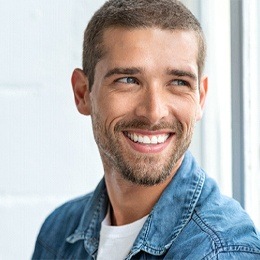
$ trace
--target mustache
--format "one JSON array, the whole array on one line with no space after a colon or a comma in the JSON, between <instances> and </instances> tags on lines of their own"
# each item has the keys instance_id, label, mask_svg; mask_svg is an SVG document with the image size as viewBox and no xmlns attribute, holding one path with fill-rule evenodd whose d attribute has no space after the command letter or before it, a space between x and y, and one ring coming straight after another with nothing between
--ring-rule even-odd
<instances>
[{"instance_id":1,"label":"mustache","mask_svg":"<svg viewBox=\"0 0 260 260\"><path fill-rule=\"evenodd\" d=\"M114 130L115 128L115 132L120 132L124 130L135 128L140 129L152 131L155 131L167 129L173 131L171 132L181 133L183 132L183 128L182 124L178 121L177 120L171 123L162 121L157 124L152 125L148 122L144 120L136 119L134 119L130 121L121 121L116 124Z\"/></svg>"}]
</instances>

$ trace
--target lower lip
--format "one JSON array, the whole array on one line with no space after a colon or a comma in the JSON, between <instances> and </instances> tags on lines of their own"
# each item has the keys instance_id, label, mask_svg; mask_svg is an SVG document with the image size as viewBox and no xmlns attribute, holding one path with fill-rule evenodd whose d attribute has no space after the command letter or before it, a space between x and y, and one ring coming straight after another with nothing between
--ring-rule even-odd
<instances>
[{"instance_id":1,"label":"lower lip","mask_svg":"<svg viewBox=\"0 0 260 260\"><path fill-rule=\"evenodd\" d=\"M172 133L164 143L156 144L146 144L136 143L131 140L126 136L124 134L124 136L131 147L138 152L143 153L159 153L161 152L167 147L174 135Z\"/></svg>"}]
</instances>

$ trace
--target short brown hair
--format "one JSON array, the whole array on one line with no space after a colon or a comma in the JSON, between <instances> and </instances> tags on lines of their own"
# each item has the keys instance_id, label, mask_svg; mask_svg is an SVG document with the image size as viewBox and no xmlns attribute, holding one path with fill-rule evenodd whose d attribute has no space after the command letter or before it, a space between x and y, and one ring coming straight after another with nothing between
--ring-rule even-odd
<instances>
[{"instance_id":1,"label":"short brown hair","mask_svg":"<svg viewBox=\"0 0 260 260\"><path fill-rule=\"evenodd\" d=\"M109 0L98 10L96 12L88 24L84 34L83 51L83 70L88 78L90 91L94 82L95 68L97 63L98 63L105 53L104 46L102 40L103 34L106 29L113 27L136 28L146 28L155 27L168 30L188 30L193 31L196 33L198 41L198 56L197 60L198 66L198 73L200 77L204 68L206 52L206 45L203 32L199 22L191 12L178 0Z\"/></svg>"}]
</instances>

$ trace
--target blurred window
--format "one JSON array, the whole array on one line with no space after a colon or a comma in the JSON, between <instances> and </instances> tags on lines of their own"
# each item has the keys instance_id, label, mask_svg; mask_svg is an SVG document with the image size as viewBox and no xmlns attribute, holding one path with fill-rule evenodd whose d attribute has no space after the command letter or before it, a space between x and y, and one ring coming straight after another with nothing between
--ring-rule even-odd
<instances>
[{"instance_id":1,"label":"blurred window","mask_svg":"<svg viewBox=\"0 0 260 260\"><path fill-rule=\"evenodd\" d=\"M259 49L260 43L260 0L181 0L184 4L190 8L200 21L206 36L208 48L208 54L205 74L209 75L209 91L204 118L198 126L191 149L209 175L216 179L220 186L222 192L237 199L250 215L259 229L260 227L260 103L260 53Z\"/></svg>"}]
</instances>

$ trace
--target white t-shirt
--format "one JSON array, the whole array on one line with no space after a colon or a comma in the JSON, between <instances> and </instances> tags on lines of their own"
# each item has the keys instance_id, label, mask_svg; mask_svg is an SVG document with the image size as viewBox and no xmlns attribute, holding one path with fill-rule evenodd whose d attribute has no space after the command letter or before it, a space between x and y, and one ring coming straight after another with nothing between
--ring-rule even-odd
<instances>
[{"instance_id":1,"label":"white t-shirt","mask_svg":"<svg viewBox=\"0 0 260 260\"><path fill-rule=\"evenodd\" d=\"M101 224L100 239L98 251L97 260L111 259L112 260L122 260L126 258L131 249L133 245L135 240L144 224L148 216L146 216L141 219L129 224L120 226L111 226L110 215L109 210L106 217Z\"/></svg>"}]
</instances>

